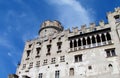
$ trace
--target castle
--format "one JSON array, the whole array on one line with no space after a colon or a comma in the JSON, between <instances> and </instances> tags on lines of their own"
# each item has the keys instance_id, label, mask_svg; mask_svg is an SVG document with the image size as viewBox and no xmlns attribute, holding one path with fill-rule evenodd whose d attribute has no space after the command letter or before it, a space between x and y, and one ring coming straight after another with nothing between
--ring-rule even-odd
<instances>
[{"instance_id":1,"label":"castle","mask_svg":"<svg viewBox=\"0 0 120 78\"><path fill-rule=\"evenodd\" d=\"M86 25L81 26L81 29L77 29L79 28L77 27L72 28L72 31L68 30L64 30L63 26L62 25L59 21L50 21L48 20L42 23L39 32L39 38L27 41L25 45L25 46L21 62L18 66L16 72L16 74L13 74L9 75L9 78L120 78L120 7L116 8L115 8L114 12L111 12L107 13L107 15L108 23L104 23L104 21L100 21L98 26L97 26L93 23L91 23L89 27L86 27Z\"/></svg>"}]
</instances>

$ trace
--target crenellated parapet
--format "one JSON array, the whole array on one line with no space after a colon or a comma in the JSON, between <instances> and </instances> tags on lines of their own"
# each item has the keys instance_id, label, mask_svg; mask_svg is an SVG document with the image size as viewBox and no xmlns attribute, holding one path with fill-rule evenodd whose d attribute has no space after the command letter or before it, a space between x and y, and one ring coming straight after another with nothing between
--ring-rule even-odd
<instances>
[{"instance_id":1,"label":"crenellated parapet","mask_svg":"<svg viewBox=\"0 0 120 78\"><path fill-rule=\"evenodd\" d=\"M116 13L120 13L120 7L116 7L118 8L114 8L114 12L109 11L108 13L107 11L107 15L116 14Z\"/></svg>"},{"instance_id":2,"label":"crenellated parapet","mask_svg":"<svg viewBox=\"0 0 120 78\"><path fill-rule=\"evenodd\" d=\"M60 22L55 20L53 21L48 20L44 22L41 24L41 26L39 32L40 38L42 38L43 40L52 39L50 38L54 36L54 35L63 31L63 27Z\"/></svg>"},{"instance_id":3,"label":"crenellated parapet","mask_svg":"<svg viewBox=\"0 0 120 78\"><path fill-rule=\"evenodd\" d=\"M76 33L74 34L78 33L78 27L72 27L73 33Z\"/></svg>"},{"instance_id":4,"label":"crenellated parapet","mask_svg":"<svg viewBox=\"0 0 120 78\"><path fill-rule=\"evenodd\" d=\"M44 22L41 24L41 27L39 32L42 30L46 28L48 28L52 27L61 31L63 30L63 28L60 22L55 20L53 21L48 20Z\"/></svg>"},{"instance_id":5,"label":"crenellated parapet","mask_svg":"<svg viewBox=\"0 0 120 78\"><path fill-rule=\"evenodd\" d=\"M104 27L105 24L103 20L99 21L99 26Z\"/></svg>"},{"instance_id":6,"label":"crenellated parapet","mask_svg":"<svg viewBox=\"0 0 120 78\"><path fill-rule=\"evenodd\" d=\"M76 34L82 34L92 32L94 31L103 29L109 27L109 25L105 23L104 22L102 19L100 22L99 20L99 25L98 25L94 23L90 23L88 27L86 24L84 25L79 26L82 27L80 29L77 27L72 27L72 30L69 32L72 32L68 34L71 34L76 35L74 34L78 35Z\"/></svg>"},{"instance_id":7,"label":"crenellated parapet","mask_svg":"<svg viewBox=\"0 0 120 78\"><path fill-rule=\"evenodd\" d=\"M114 12L108 12L107 14L108 22L111 23L119 23L120 21L120 7L118 7L114 9Z\"/></svg>"},{"instance_id":8,"label":"crenellated parapet","mask_svg":"<svg viewBox=\"0 0 120 78\"><path fill-rule=\"evenodd\" d=\"M120 7L116 7L118 8L115 8L115 12L120 12Z\"/></svg>"}]
</instances>

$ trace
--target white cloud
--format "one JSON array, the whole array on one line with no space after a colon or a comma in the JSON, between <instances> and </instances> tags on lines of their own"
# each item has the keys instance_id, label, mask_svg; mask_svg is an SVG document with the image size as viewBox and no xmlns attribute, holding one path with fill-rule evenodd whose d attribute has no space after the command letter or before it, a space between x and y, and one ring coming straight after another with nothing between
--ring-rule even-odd
<instances>
[{"instance_id":1,"label":"white cloud","mask_svg":"<svg viewBox=\"0 0 120 78\"><path fill-rule=\"evenodd\" d=\"M62 22L62 23L66 25L67 29L69 25L70 26L79 26L83 24L87 24L88 25L91 21L95 20L94 19L91 13L93 13L89 10L85 9L86 8L82 6L80 2L81 1L75 0L58 0L60 1L56 0L47 0L48 3L53 4L56 8L57 13L58 11L58 20Z\"/></svg>"}]
</instances>

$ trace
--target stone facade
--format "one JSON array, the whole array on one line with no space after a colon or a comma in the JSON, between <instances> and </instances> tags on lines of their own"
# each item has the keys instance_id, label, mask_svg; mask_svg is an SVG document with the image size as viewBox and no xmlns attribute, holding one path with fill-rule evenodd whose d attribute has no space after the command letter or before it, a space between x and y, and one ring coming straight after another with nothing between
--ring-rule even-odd
<instances>
[{"instance_id":1,"label":"stone facade","mask_svg":"<svg viewBox=\"0 0 120 78\"><path fill-rule=\"evenodd\" d=\"M41 26L39 33L39 38L27 41L26 43L20 65L18 65L16 73L19 77L20 78L120 78L120 28L120 9L119 7L114 9L116 11L107 13L107 15L108 23L104 23L104 21L100 21L98 26L97 26L93 23L91 23L89 27L86 27L86 25L81 26L81 30L76 27L75 26L71 32L69 29L65 31L60 22L56 21L45 21Z\"/></svg>"}]
</instances>

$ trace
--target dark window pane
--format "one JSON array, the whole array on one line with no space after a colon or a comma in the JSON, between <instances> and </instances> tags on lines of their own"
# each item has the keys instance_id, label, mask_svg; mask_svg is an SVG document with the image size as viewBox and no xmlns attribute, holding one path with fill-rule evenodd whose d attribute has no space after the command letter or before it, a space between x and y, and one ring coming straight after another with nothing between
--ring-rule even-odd
<instances>
[{"instance_id":1,"label":"dark window pane","mask_svg":"<svg viewBox=\"0 0 120 78\"><path fill-rule=\"evenodd\" d=\"M111 56L110 51L106 51L107 57L110 57Z\"/></svg>"},{"instance_id":2,"label":"dark window pane","mask_svg":"<svg viewBox=\"0 0 120 78\"><path fill-rule=\"evenodd\" d=\"M75 55L75 62L79 62L82 61L82 54L80 55Z\"/></svg>"},{"instance_id":3,"label":"dark window pane","mask_svg":"<svg viewBox=\"0 0 120 78\"><path fill-rule=\"evenodd\" d=\"M112 56L115 56L116 55L115 50L111 50Z\"/></svg>"},{"instance_id":4,"label":"dark window pane","mask_svg":"<svg viewBox=\"0 0 120 78\"><path fill-rule=\"evenodd\" d=\"M70 48L73 48L73 44L71 40L70 43Z\"/></svg>"}]
</instances>

